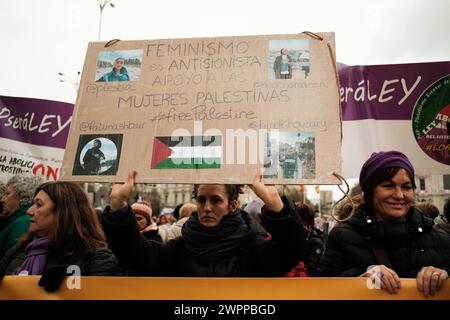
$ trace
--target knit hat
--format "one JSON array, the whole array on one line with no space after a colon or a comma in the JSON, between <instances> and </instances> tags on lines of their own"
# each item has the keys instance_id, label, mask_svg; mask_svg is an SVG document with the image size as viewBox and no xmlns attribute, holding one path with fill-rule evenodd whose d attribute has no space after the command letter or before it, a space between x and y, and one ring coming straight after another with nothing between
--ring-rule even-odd
<instances>
[{"instance_id":1,"label":"knit hat","mask_svg":"<svg viewBox=\"0 0 450 320\"><path fill-rule=\"evenodd\" d=\"M132 204L131 207L132 210L135 215L138 214L142 215L146 217L148 221L151 221L152 212L151 205L148 201L144 200L140 201L138 201Z\"/></svg>"},{"instance_id":2,"label":"knit hat","mask_svg":"<svg viewBox=\"0 0 450 320\"><path fill-rule=\"evenodd\" d=\"M366 192L365 184L368 178L379 169L391 167L399 167L405 169L411 178L414 179L414 169L412 165L407 156L400 152L396 151L388 151L384 152L373 153L370 157L363 165L361 170L359 179L359 183L363 191Z\"/></svg>"}]
</instances>

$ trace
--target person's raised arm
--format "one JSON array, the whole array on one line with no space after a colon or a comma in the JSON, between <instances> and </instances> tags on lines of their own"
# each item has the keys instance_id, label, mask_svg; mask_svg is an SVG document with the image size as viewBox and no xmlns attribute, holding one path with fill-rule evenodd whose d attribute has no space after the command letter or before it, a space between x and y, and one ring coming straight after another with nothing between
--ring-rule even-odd
<instances>
[{"instance_id":1,"label":"person's raised arm","mask_svg":"<svg viewBox=\"0 0 450 320\"><path fill-rule=\"evenodd\" d=\"M114 184L110 196L110 206L112 211L118 210L127 206L128 202L127 201L131 195L134 187L134 181L137 173L134 169L128 173L127 181L123 184Z\"/></svg>"},{"instance_id":2,"label":"person's raised arm","mask_svg":"<svg viewBox=\"0 0 450 320\"><path fill-rule=\"evenodd\" d=\"M274 186L266 186L262 181L262 170L260 170L255 176L250 187L254 192L265 204L267 210L274 212L278 212L282 211L284 205L278 193L278 192Z\"/></svg>"}]
</instances>

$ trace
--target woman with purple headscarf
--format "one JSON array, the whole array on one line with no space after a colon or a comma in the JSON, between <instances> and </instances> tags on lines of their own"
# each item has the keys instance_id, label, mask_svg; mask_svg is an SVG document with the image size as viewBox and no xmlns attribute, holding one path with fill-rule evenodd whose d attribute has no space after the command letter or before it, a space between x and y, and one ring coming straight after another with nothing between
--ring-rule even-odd
<instances>
[{"instance_id":1,"label":"woman with purple headscarf","mask_svg":"<svg viewBox=\"0 0 450 320\"><path fill-rule=\"evenodd\" d=\"M391 295L401 289L401 278L416 278L417 289L426 296L433 295L447 283L450 266L450 237L444 233L433 229L434 221L414 207L414 169L408 158L401 151L376 152L365 162L361 170L359 180L365 203L359 205L355 213L350 220L336 226L330 233L325 252L320 261L320 276L368 277L367 285L387 290Z\"/></svg>"}]
</instances>

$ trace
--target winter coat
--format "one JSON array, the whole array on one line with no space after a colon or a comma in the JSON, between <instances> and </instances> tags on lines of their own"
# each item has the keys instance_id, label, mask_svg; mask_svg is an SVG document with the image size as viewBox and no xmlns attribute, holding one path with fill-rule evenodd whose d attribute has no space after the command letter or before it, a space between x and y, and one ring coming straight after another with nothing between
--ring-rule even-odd
<instances>
[{"instance_id":1,"label":"winter coat","mask_svg":"<svg viewBox=\"0 0 450 320\"><path fill-rule=\"evenodd\" d=\"M306 253L304 261L305 265L308 275L312 276L316 275L320 260L322 255L324 251L324 243L322 233L319 229L313 229L307 237L306 242Z\"/></svg>"},{"instance_id":2,"label":"winter coat","mask_svg":"<svg viewBox=\"0 0 450 320\"><path fill-rule=\"evenodd\" d=\"M272 235L272 240L265 239L266 233L262 231L255 221L250 219L246 212L241 210L240 212L248 227L241 244L225 257L218 260L208 261L203 261L191 255L186 248L183 237L178 238L161 244L153 241L148 241L143 238L138 231L136 220L129 206L120 222L112 218L116 212L110 213L108 208L102 217L102 221L106 237L112 250L122 265L134 275L151 276L214 276L223 277L227 276L264 277L282 276L294 267L303 257L304 252L305 236L301 222L291 202L283 197L284 207L281 212L275 213L263 210L262 218L268 230Z\"/></svg>"},{"instance_id":3,"label":"winter coat","mask_svg":"<svg viewBox=\"0 0 450 320\"><path fill-rule=\"evenodd\" d=\"M142 232L142 234L147 240L151 240L159 242L164 242L159 234L159 230L157 229L150 229L152 230Z\"/></svg>"},{"instance_id":4,"label":"winter coat","mask_svg":"<svg viewBox=\"0 0 450 320\"><path fill-rule=\"evenodd\" d=\"M22 206L18 209L11 215L5 218L2 224L0 231L0 259L5 255L8 250L16 245L21 236L25 234L29 227L30 223L30 216L26 212L30 206Z\"/></svg>"},{"instance_id":5,"label":"winter coat","mask_svg":"<svg viewBox=\"0 0 450 320\"><path fill-rule=\"evenodd\" d=\"M445 232L450 235L450 224L445 215L439 215L435 220L435 229L444 231Z\"/></svg>"},{"instance_id":6,"label":"winter coat","mask_svg":"<svg viewBox=\"0 0 450 320\"><path fill-rule=\"evenodd\" d=\"M274 66L275 77L276 79L280 79L281 77L281 71L282 55L278 55L280 56L277 56L274 62ZM290 80L292 77L292 67L291 65L292 61L293 61L291 56L287 54L287 58L289 65L288 64L288 68L289 74L288 72L287 76Z\"/></svg>"},{"instance_id":7,"label":"winter coat","mask_svg":"<svg viewBox=\"0 0 450 320\"><path fill-rule=\"evenodd\" d=\"M93 147L89 149L88 149L85 154L83 158L84 167L88 174L98 174L101 167L101 159L105 159L105 155L104 154L99 148L100 147Z\"/></svg>"},{"instance_id":8,"label":"winter coat","mask_svg":"<svg viewBox=\"0 0 450 320\"><path fill-rule=\"evenodd\" d=\"M97 248L95 251L80 258L72 257L62 259L57 257L48 257L44 268L43 273L50 269L63 266L67 267L71 265L76 265L80 268L82 276L113 276L122 274L122 270L116 258L108 248ZM21 267L26 258L25 247L19 244L10 249L0 262L0 274L14 275L16 270Z\"/></svg>"},{"instance_id":9,"label":"winter coat","mask_svg":"<svg viewBox=\"0 0 450 320\"><path fill-rule=\"evenodd\" d=\"M299 158L297 153L295 153L290 155L288 154L281 158L280 160L282 164L283 170L283 178L286 179L291 179L298 178L299 176L298 170L297 172L299 162Z\"/></svg>"},{"instance_id":10,"label":"winter coat","mask_svg":"<svg viewBox=\"0 0 450 320\"><path fill-rule=\"evenodd\" d=\"M446 270L450 274L450 237L446 234L433 228L434 220L422 214L413 207L409 211L403 221L386 221L378 222L365 204L361 204L350 221L336 225L330 232L325 251L320 261L319 276L333 276L354 277L359 276L365 272L369 266L383 264L378 262L372 248L372 243L376 243L384 249L394 271L402 278L415 278L423 266L431 266Z\"/></svg>"},{"instance_id":11,"label":"winter coat","mask_svg":"<svg viewBox=\"0 0 450 320\"><path fill-rule=\"evenodd\" d=\"M130 80L127 69L124 67L122 67L119 75L116 75L115 72L114 68L109 72L105 73L101 78L96 81L99 82L113 82L130 81Z\"/></svg>"}]
</instances>

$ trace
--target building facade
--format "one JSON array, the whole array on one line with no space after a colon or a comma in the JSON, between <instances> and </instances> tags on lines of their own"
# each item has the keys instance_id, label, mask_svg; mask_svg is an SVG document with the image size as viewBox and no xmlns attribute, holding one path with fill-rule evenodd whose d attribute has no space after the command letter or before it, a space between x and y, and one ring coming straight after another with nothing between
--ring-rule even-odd
<instances>
[{"instance_id":1,"label":"building facade","mask_svg":"<svg viewBox=\"0 0 450 320\"><path fill-rule=\"evenodd\" d=\"M416 185L416 202L428 202L433 204L442 212L444 205L446 201L450 196L450 175L417 175L415 179Z\"/></svg>"}]
</instances>

